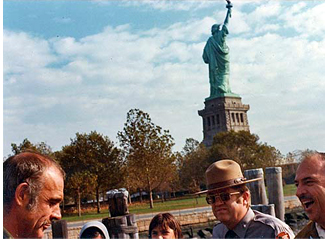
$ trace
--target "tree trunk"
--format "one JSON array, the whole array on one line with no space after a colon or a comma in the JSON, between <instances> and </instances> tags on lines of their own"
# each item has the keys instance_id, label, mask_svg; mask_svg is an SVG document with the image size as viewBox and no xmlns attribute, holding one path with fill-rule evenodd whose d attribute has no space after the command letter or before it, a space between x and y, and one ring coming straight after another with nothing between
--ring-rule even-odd
<instances>
[{"instance_id":1,"label":"tree trunk","mask_svg":"<svg viewBox=\"0 0 325 240\"><path fill-rule=\"evenodd\" d=\"M81 217L81 195L80 188L78 188L77 191L78 199L77 203L78 207L78 216Z\"/></svg>"},{"instance_id":2,"label":"tree trunk","mask_svg":"<svg viewBox=\"0 0 325 240\"><path fill-rule=\"evenodd\" d=\"M152 187L149 175L147 175L147 184L149 191L150 208L151 209L153 209L154 205L153 207L153 200L152 191Z\"/></svg>"},{"instance_id":3,"label":"tree trunk","mask_svg":"<svg viewBox=\"0 0 325 240\"><path fill-rule=\"evenodd\" d=\"M153 200L152 191L150 188L150 209L153 209L154 205L153 207Z\"/></svg>"},{"instance_id":4,"label":"tree trunk","mask_svg":"<svg viewBox=\"0 0 325 240\"><path fill-rule=\"evenodd\" d=\"M143 200L142 197L142 189L139 188L139 194L140 198L140 202L141 204Z\"/></svg>"},{"instance_id":5,"label":"tree trunk","mask_svg":"<svg viewBox=\"0 0 325 240\"><path fill-rule=\"evenodd\" d=\"M99 187L96 187L96 193L97 207L97 213L101 213L100 212L101 209L100 209L99 194Z\"/></svg>"},{"instance_id":6,"label":"tree trunk","mask_svg":"<svg viewBox=\"0 0 325 240\"><path fill-rule=\"evenodd\" d=\"M129 191L128 190L129 195L128 193L128 200L129 204L132 204L131 195Z\"/></svg>"}]
</instances>

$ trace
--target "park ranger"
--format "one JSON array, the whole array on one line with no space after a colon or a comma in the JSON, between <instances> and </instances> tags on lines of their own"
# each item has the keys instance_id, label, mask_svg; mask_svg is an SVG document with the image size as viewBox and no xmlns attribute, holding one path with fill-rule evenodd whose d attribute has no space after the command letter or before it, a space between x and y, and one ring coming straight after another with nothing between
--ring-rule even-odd
<instances>
[{"instance_id":1,"label":"park ranger","mask_svg":"<svg viewBox=\"0 0 325 240\"><path fill-rule=\"evenodd\" d=\"M247 180L244 178L239 164L232 160L220 160L210 165L206 171L207 189L199 193L207 193L207 202L212 206L212 210L215 216L220 222L213 229L213 238L221 239L228 238L253 238L257 239L264 238L270 239L275 238L294 238L294 233L287 224L276 218L270 215L261 213L250 208L250 192L245 184L249 182L260 180L260 178Z\"/></svg>"}]
</instances>

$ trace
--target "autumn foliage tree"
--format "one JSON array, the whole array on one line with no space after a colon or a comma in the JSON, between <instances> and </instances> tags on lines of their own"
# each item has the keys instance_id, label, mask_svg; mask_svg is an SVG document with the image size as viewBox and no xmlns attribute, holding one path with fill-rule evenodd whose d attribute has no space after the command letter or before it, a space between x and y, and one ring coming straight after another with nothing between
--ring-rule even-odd
<instances>
[{"instance_id":1,"label":"autumn foliage tree","mask_svg":"<svg viewBox=\"0 0 325 240\"><path fill-rule=\"evenodd\" d=\"M17 145L16 143L11 143L11 146L13 154L15 155L24 151L29 150L34 151L40 153L44 155L52 156L53 154L51 147L44 142L42 142L34 144L30 142L26 137L21 144Z\"/></svg>"},{"instance_id":2,"label":"autumn foliage tree","mask_svg":"<svg viewBox=\"0 0 325 240\"><path fill-rule=\"evenodd\" d=\"M183 189L187 189L191 192L195 192L200 191L200 186L205 184L205 172L208 166L208 151L205 146L201 142L201 144L196 140L192 138L188 138L190 139L186 139L186 142L182 152L181 160L180 164L179 169L180 178Z\"/></svg>"},{"instance_id":3,"label":"autumn foliage tree","mask_svg":"<svg viewBox=\"0 0 325 240\"><path fill-rule=\"evenodd\" d=\"M252 134L247 131L231 131L227 132L223 132L216 134L213 140L213 144L209 150L210 152L209 163L222 159L230 159L234 160L240 164L243 169L262 168L268 167L275 166L279 163L282 157L281 153L276 148L265 143L259 142L259 138L256 134Z\"/></svg>"},{"instance_id":4,"label":"autumn foliage tree","mask_svg":"<svg viewBox=\"0 0 325 240\"><path fill-rule=\"evenodd\" d=\"M81 195L86 192L94 192L97 200L97 212L100 213L100 203L99 199L100 193L119 186L119 184L123 183L123 177L121 174L122 165L120 155L120 151L115 147L113 142L107 137L100 134L93 130L90 134L83 133L85 134L76 133L76 137L72 139L70 145L64 146L61 152L57 153L57 157L67 174L67 179L66 188L75 191L75 195L78 196L78 202L80 206Z\"/></svg>"},{"instance_id":5,"label":"autumn foliage tree","mask_svg":"<svg viewBox=\"0 0 325 240\"><path fill-rule=\"evenodd\" d=\"M168 182L173 175L171 172L176 171L176 167L174 163L175 157L172 152L172 148L174 144L172 136L169 134L168 130L162 130L162 128L154 124L148 114L138 109L131 109L127 114L127 119L124 125L123 131L118 132L118 138L124 153L128 176L129 184L133 184L133 188L143 189L149 192L150 200L150 208L153 208L153 191L158 188L164 183Z\"/></svg>"}]
</instances>

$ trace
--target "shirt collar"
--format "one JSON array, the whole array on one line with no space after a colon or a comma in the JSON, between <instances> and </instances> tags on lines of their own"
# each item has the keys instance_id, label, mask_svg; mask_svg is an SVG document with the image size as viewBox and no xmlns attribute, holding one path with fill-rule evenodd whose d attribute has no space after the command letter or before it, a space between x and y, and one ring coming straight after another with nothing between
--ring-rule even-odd
<instances>
[{"instance_id":1,"label":"shirt collar","mask_svg":"<svg viewBox=\"0 0 325 240\"><path fill-rule=\"evenodd\" d=\"M250 208L249 208L246 214L243 219L239 222L233 230L241 239L244 239L250 222L254 219L255 215L252 209Z\"/></svg>"},{"instance_id":2,"label":"shirt collar","mask_svg":"<svg viewBox=\"0 0 325 240\"><path fill-rule=\"evenodd\" d=\"M317 223L315 223L318 234L320 238L325 238L325 230Z\"/></svg>"}]
</instances>

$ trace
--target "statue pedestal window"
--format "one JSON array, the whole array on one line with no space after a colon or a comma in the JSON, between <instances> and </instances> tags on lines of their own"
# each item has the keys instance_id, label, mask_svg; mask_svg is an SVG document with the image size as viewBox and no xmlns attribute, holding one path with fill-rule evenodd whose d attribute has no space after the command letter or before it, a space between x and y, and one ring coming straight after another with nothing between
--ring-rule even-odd
<instances>
[{"instance_id":1,"label":"statue pedestal window","mask_svg":"<svg viewBox=\"0 0 325 240\"><path fill-rule=\"evenodd\" d=\"M249 109L249 105L242 104L241 97L220 97L216 98L209 98L204 101L205 107L203 110L199 110L198 113L203 119L203 142L206 147L210 147L213 141L213 137L219 132L232 131L230 130L239 131L243 130L246 131L250 131L248 122L247 113Z\"/></svg>"}]
</instances>

